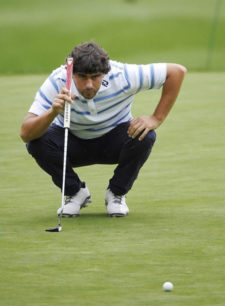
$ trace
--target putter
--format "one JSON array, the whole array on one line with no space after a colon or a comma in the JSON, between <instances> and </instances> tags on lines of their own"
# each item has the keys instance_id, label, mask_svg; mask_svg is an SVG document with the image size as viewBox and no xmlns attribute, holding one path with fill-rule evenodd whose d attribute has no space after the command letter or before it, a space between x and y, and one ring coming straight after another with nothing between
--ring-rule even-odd
<instances>
[{"instance_id":1,"label":"putter","mask_svg":"<svg viewBox=\"0 0 225 306\"><path fill-rule=\"evenodd\" d=\"M70 103L66 102L65 101L64 116L64 127L65 131L64 140L64 147L63 162L63 166L62 187L62 192L61 209L60 213L58 216L58 225L55 227L46 229L47 232L60 232L62 229L62 216L65 203L65 189L66 169L67 154L68 138L68 130L70 126L70 119L71 107ZM69 57L68 59L67 57L67 69L66 84L66 88L71 92L72 77L73 71L73 58Z\"/></svg>"}]
</instances>

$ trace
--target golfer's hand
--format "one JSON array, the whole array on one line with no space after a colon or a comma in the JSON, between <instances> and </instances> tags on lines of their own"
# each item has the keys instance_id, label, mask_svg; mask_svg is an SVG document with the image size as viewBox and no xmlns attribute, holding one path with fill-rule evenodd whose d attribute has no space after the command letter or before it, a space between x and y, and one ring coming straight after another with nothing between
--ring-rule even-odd
<instances>
[{"instance_id":1,"label":"golfer's hand","mask_svg":"<svg viewBox=\"0 0 225 306\"><path fill-rule=\"evenodd\" d=\"M139 141L143 140L149 131L156 129L161 123L155 116L140 116L131 120L130 125L128 129L128 135L133 138L139 137L138 138Z\"/></svg>"},{"instance_id":2,"label":"golfer's hand","mask_svg":"<svg viewBox=\"0 0 225 306\"><path fill-rule=\"evenodd\" d=\"M75 98L75 96L71 96L69 91L68 89L64 87L61 91L55 98L52 105L53 111L57 113L58 114L64 112L65 102L73 103Z\"/></svg>"}]
</instances>

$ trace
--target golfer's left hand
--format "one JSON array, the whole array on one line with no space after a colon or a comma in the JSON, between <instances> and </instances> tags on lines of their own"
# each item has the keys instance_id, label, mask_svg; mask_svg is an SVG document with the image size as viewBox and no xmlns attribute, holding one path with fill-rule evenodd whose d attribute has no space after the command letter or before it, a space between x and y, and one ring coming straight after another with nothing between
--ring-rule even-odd
<instances>
[{"instance_id":1,"label":"golfer's left hand","mask_svg":"<svg viewBox=\"0 0 225 306\"><path fill-rule=\"evenodd\" d=\"M148 133L150 131L155 129L159 126L161 122L154 116L141 116L131 120L130 125L128 129L128 135L133 138L139 137L138 138L139 141L143 140Z\"/></svg>"}]
</instances>

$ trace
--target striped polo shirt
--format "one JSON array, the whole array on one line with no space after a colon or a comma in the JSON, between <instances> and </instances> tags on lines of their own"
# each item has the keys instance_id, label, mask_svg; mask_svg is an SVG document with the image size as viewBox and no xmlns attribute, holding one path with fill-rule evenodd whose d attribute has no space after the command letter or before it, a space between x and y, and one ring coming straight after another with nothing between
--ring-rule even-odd
<instances>
[{"instance_id":1,"label":"striped polo shirt","mask_svg":"<svg viewBox=\"0 0 225 306\"><path fill-rule=\"evenodd\" d=\"M156 88L160 88L164 83L166 79L166 64L162 63L148 64L144 65L126 64L110 60L111 70L104 77L100 89L94 98L90 100L85 99L78 91L73 81L71 91L76 97L74 102L71 106L71 118L70 131L76 136L83 139L90 139L100 137L111 130L118 125L132 119L131 107L135 95L140 91ZM34 101L28 111L39 116L52 107L53 100L65 85L66 81L66 66L61 66L52 72L37 92ZM63 114L59 114L53 122L58 126L63 127Z\"/></svg>"}]
</instances>

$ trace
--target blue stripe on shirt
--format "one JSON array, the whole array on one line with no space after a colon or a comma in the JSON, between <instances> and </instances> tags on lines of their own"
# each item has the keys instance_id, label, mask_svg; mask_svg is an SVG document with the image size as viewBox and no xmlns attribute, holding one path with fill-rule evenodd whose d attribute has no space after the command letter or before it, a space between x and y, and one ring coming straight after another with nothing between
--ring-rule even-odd
<instances>
[{"instance_id":1,"label":"blue stripe on shirt","mask_svg":"<svg viewBox=\"0 0 225 306\"><path fill-rule=\"evenodd\" d=\"M100 125L106 122L111 120L116 117L122 112L127 109L130 105L129 103L128 105L127 105L121 110L113 116L112 116L109 118L105 120L95 123L89 123L91 124L83 123L79 123L75 121L73 121L71 120L72 123L76 125L83 126L89 126Z\"/></svg>"},{"instance_id":2,"label":"blue stripe on shirt","mask_svg":"<svg viewBox=\"0 0 225 306\"><path fill-rule=\"evenodd\" d=\"M57 92L58 93L59 93L59 89L55 80L56 79L53 79L50 75L49 80Z\"/></svg>"},{"instance_id":3,"label":"blue stripe on shirt","mask_svg":"<svg viewBox=\"0 0 225 306\"><path fill-rule=\"evenodd\" d=\"M126 86L122 88L122 89L107 96L100 97L98 98L94 98L94 102L97 102L111 98L112 98L119 95L125 91L126 90L130 88L130 85L126 85Z\"/></svg>"},{"instance_id":4,"label":"blue stripe on shirt","mask_svg":"<svg viewBox=\"0 0 225 306\"><path fill-rule=\"evenodd\" d=\"M138 66L139 80L140 84L138 89L137 91L138 93L139 89L140 91L143 85L143 70L141 65Z\"/></svg>"},{"instance_id":5,"label":"blue stripe on shirt","mask_svg":"<svg viewBox=\"0 0 225 306\"><path fill-rule=\"evenodd\" d=\"M41 90L42 89L39 89L39 93L40 95L45 101L46 102L47 102L51 107L52 103L44 94Z\"/></svg>"},{"instance_id":6,"label":"blue stripe on shirt","mask_svg":"<svg viewBox=\"0 0 225 306\"><path fill-rule=\"evenodd\" d=\"M64 83L66 83L66 79L61 78L57 78L57 80L59 80L63 82Z\"/></svg>"},{"instance_id":7,"label":"blue stripe on shirt","mask_svg":"<svg viewBox=\"0 0 225 306\"><path fill-rule=\"evenodd\" d=\"M121 72L119 72L115 74L111 74L109 77L109 81L110 80L114 79L121 75Z\"/></svg>"},{"instance_id":8,"label":"blue stripe on shirt","mask_svg":"<svg viewBox=\"0 0 225 306\"><path fill-rule=\"evenodd\" d=\"M126 63L124 66L125 79L126 78L128 84L128 88L132 87L131 86L131 84L129 78L127 67Z\"/></svg>"},{"instance_id":9,"label":"blue stripe on shirt","mask_svg":"<svg viewBox=\"0 0 225 306\"><path fill-rule=\"evenodd\" d=\"M87 131L98 131L110 128L111 127L119 125L117 124L119 123L126 117L129 115L130 111L130 109L126 114L112 124L102 128L98 128L94 129L96 128L91 129L87 129Z\"/></svg>"},{"instance_id":10,"label":"blue stripe on shirt","mask_svg":"<svg viewBox=\"0 0 225 306\"><path fill-rule=\"evenodd\" d=\"M53 72L50 76L52 78L56 80L60 80L65 83L66 83L66 80L58 76L57 75L57 74L61 75L62 71L62 67L60 67L54 71Z\"/></svg>"},{"instance_id":11,"label":"blue stripe on shirt","mask_svg":"<svg viewBox=\"0 0 225 306\"><path fill-rule=\"evenodd\" d=\"M131 97L133 95L131 95L127 97L121 100L120 100L116 103L102 110L97 112L99 114L104 112L112 108L113 108L122 103ZM79 115L90 115L92 114L88 111L79 111L73 108L72 107L71 112L73 112ZM131 101L128 105L129 105L133 102Z\"/></svg>"},{"instance_id":12,"label":"blue stripe on shirt","mask_svg":"<svg viewBox=\"0 0 225 306\"><path fill-rule=\"evenodd\" d=\"M152 89L154 87L155 83L154 69L154 65L152 63L150 66L150 76L151 82L150 89Z\"/></svg>"},{"instance_id":13,"label":"blue stripe on shirt","mask_svg":"<svg viewBox=\"0 0 225 306\"><path fill-rule=\"evenodd\" d=\"M87 111L81 112L82 111L78 111L73 108L72 107L71 112L75 112L76 114L83 115L91 115L91 113Z\"/></svg>"},{"instance_id":14,"label":"blue stripe on shirt","mask_svg":"<svg viewBox=\"0 0 225 306\"><path fill-rule=\"evenodd\" d=\"M62 77L57 77L56 74L60 74L61 70L59 72L58 70L56 71L50 75L50 77L56 79L54 80L59 80L63 82L64 83L66 83L66 79L60 78Z\"/></svg>"},{"instance_id":15,"label":"blue stripe on shirt","mask_svg":"<svg viewBox=\"0 0 225 306\"><path fill-rule=\"evenodd\" d=\"M110 106L98 112L98 113L102 113L112 108L125 101L131 97L133 95L131 95L125 98ZM129 106L132 102L132 101L128 104Z\"/></svg>"}]
</instances>

